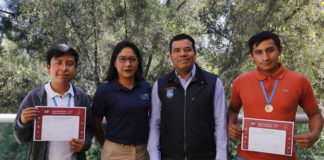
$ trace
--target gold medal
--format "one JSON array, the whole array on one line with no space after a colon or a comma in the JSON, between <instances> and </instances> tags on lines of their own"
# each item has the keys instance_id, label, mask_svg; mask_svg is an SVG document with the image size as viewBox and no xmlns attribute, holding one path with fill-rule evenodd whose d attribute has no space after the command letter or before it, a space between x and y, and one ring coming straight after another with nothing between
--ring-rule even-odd
<instances>
[{"instance_id":1,"label":"gold medal","mask_svg":"<svg viewBox=\"0 0 324 160\"><path fill-rule=\"evenodd\" d=\"M272 107L271 102L273 98L273 96L275 92L279 79L277 79L275 83L274 87L272 91L270 99L268 99L268 97L262 81L261 79L260 82L260 83L265 97L267 102L267 105L265 106L265 110L267 113L271 113L273 110L273 105Z\"/></svg>"},{"instance_id":2,"label":"gold medal","mask_svg":"<svg viewBox=\"0 0 324 160\"><path fill-rule=\"evenodd\" d=\"M265 111L269 113L271 113L273 110L273 106L270 104L269 104L265 106Z\"/></svg>"}]
</instances>

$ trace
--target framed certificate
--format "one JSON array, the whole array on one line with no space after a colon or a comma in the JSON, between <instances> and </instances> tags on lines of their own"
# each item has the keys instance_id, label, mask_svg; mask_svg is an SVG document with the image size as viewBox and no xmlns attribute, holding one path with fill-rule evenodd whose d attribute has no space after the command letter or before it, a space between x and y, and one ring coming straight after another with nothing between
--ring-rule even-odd
<instances>
[{"instance_id":1,"label":"framed certificate","mask_svg":"<svg viewBox=\"0 0 324 160\"><path fill-rule=\"evenodd\" d=\"M85 136L86 116L86 107L54 107L40 106L36 106L40 113L40 114L34 121L34 132L33 141L69 141L73 138L84 140Z\"/></svg>"},{"instance_id":2,"label":"framed certificate","mask_svg":"<svg viewBox=\"0 0 324 160\"><path fill-rule=\"evenodd\" d=\"M267 120L263 119L243 118L243 130L241 144L241 150L247 150L251 151L268 153L288 156L292 156L293 146L294 122L282 121Z\"/></svg>"}]
</instances>

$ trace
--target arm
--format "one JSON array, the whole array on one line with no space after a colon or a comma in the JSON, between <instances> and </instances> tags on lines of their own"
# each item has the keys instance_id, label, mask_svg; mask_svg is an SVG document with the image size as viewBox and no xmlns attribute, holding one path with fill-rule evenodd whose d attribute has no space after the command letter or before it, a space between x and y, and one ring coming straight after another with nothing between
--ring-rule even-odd
<instances>
[{"instance_id":1,"label":"arm","mask_svg":"<svg viewBox=\"0 0 324 160\"><path fill-rule=\"evenodd\" d=\"M92 141L94 129L93 115L91 106L89 97L87 96L89 95L84 94L83 99L84 97L86 109L86 124L85 135L84 146L80 148L82 150L80 151L85 151L89 150L92 144ZM82 141L81 143L78 139L78 141L73 144L75 144L79 146L82 145Z\"/></svg>"},{"instance_id":2,"label":"arm","mask_svg":"<svg viewBox=\"0 0 324 160\"><path fill-rule=\"evenodd\" d=\"M94 118L95 122L95 137L97 140L101 148L103 148L104 143L105 139L103 130L101 125L103 118L100 118L95 116Z\"/></svg>"},{"instance_id":3,"label":"arm","mask_svg":"<svg viewBox=\"0 0 324 160\"><path fill-rule=\"evenodd\" d=\"M86 131L85 138L85 145L82 150L84 151L88 151L86 150L90 149L91 145L92 145L92 141L94 129L93 115L91 107L90 101L88 96L86 96L87 101L86 118L86 129L85 133Z\"/></svg>"},{"instance_id":4,"label":"arm","mask_svg":"<svg viewBox=\"0 0 324 160\"><path fill-rule=\"evenodd\" d=\"M313 90L310 83L306 77L302 77L302 90L301 97L299 101L299 105L303 108L307 115L309 119L309 127L310 131L309 133L305 133L294 136L295 139L299 146L303 148L308 148L312 146L319 138L323 127L323 118L319 109L314 95Z\"/></svg>"},{"instance_id":5,"label":"arm","mask_svg":"<svg viewBox=\"0 0 324 160\"><path fill-rule=\"evenodd\" d=\"M23 109L19 120L20 124L21 125L23 126L28 124L31 121L35 119L37 119L35 118L39 115L39 111L34 107L28 107L24 109Z\"/></svg>"},{"instance_id":6,"label":"arm","mask_svg":"<svg viewBox=\"0 0 324 160\"><path fill-rule=\"evenodd\" d=\"M310 133L305 133L297 135L294 136L298 144L301 148L308 148L312 146L319 138L323 127L323 118L319 109L317 105L315 108L309 110L305 110L306 113L309 119L309 125Z\"/></svg>"},{"instance_id":7,"label":"arm","mask_svg":"<svg viewBox=\"0 0 324 160\"><path fill-rule=\"evenodd\" d=\"M242 106L242 101L240 95L239 83L240 83L239 77L235 79L232 85L232 91L231 102L229 106L228 115L228 122L227 126L228 132L229 137L235 140L241 140L242 130L240 126L236 125L238 118L239 113Z\"/></svg>"},{"instance_id":8,"label":"arm","mask_svg":"<svg viewBox=\"0 0 324 160\"><path fill-rule=\"evenodd\" d=\"M85 145L85 141L83 140L79 140L75 138L73 138L73 139L69 141L70 149L70 151L75 152L81 152Z\"/></svg>"},{"instance_id":9,"label":"arm","mask_svg":"<svg viewBox=\"0 0 324 160\"><path fill-rule=\"evenodd\" d=\"M101 148L103 148L104 142L105 141L104 132L102 128L102 121L105 113L106 115L107 113L106 108L109 106L106 106L106 100L105 96L110 96L106 94L112 91L103 89L103 87L98 87L95 94L93 101L92 109L94 117L94 133L95 137Z\"/></svg>"},{"instance_id":10,"label":"arm","mask_svg":"<svg viewBox=\"0 0 324 160\"><path fill-rule=\"evenodd\" d=\"M227 131L226 126L227 122L226 115L226 109L227 105L226 102L226 98L223 86L220 79L219 78L216 82L214 96L214 110L215 130L214 135L215 139L215 143L217 147L216 150L217 151L216 155L216 159L227 160L227 152L228 148L227 141Z\"/></svg>"},{"instance_id":11,"label":"arm","mask_svg":"<svg viewBox=\"0 0 324 160\"><path fill-rule=\"evenodd\" d=\"M31 93L29 93L25 98L21 104L18 111L15 119L13 123L13 130L14 136L17 142L20 143L26 143L32 141L33 137L33 119L35 119L38 114L37 110L35 109L31 99Z\"/></svg>"},{"instance_id":12,"label":"arm","mask_svg":"<svg viewBox=\"0 0 324 160\"><path fill-rule=\"evenodd\" d=\"M86 96L87 107L86 116L86 129L85 140L81 140L74 138L73 139L69 141L70 149L70 151L75 152L87 151L91 146L92 142L93 132L94 129L93 118L92 112L90 106L90 102L88 98L88 96Z\"/></svg>"},{"instance_id":13,"label":"arm","mask_svg":"<svg viewBox=\"0 0 324 160\"><path fill-rule=\"evenodd\" d=\"M91 107L90 100L87 94L80 90L79 92L83 93L79 96L75 97L77 102L76 105L77 106L81 106L86 108L86 115L85 138L84 140L80 140L76 138L71 139L69 142L70 147L70 151L75 152L84 152L90 149L90 148L92 144L92 140L94 128L93 116Z\"/></svg>"},{"instance_id":14,"label":"arm","mask_svg":"<svg viewBox=\"0 0 324 160\"><path fill-rule=\"evenodd\" d=\"M228 116L228 122L227 126L228 132L229 137L235 140L240 140L242 135L242 128L237 125L236 124L238 119L238 115L241 108L241 106L236 106L236 107L231 103L229 107Z\"/></svg>"},{"instance_id":15,"label":"arm","mask_svg":"<svg viewBox=\"0 0 324 160\"><path fill-rule=\"evenodd\" d=\"M150 124L149 137L147 149L149 153L150 157L151 160L160 160L161 158L159 149L160 127L161 109L161 103L158 94L158 85L157 81L156 81L153 87L152 92L152 107L150 120Z\"/></svg>"}]
</instances>

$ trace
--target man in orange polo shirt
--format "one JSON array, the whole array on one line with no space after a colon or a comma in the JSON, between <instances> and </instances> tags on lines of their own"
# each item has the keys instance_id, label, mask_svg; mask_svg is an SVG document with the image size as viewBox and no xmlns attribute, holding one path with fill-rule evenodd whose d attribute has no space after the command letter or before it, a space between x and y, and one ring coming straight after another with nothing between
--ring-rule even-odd
<instances>
[{"instance_id":1,"label":"man in orange polo shirt","mask_svg":"<svg viewBox=\"0 0 324 160\"><path fill-rule=\"evenodd\" d=\"M280 45L280 41L277 35L271 32L263 31L252 36L249 41L250 55L251 59L256 63L256 69L240 76L235 79L232 86L232 95L228 115L228 133L231 138L236 140L240 140L242 135L242 129L238 126L236 124L241 107L243 106L244 117L249 118L294 122L297 109L297 106L300 105L306 113L309 119L309 124L310 132L297 135L294 136L294 139L301 148L309 148L319 139L323 125L323 119L314 96L312 88L307 78L300 74L284 68L283 64L279 63L278 60L282 52L282 46ZM274 160L278 159L283 160L296 160L296 149L294 146L292 156L288 156L242 150L241 149L241 144L238 144L237 151L236 160Z\"/></svg>"}]
</instances>

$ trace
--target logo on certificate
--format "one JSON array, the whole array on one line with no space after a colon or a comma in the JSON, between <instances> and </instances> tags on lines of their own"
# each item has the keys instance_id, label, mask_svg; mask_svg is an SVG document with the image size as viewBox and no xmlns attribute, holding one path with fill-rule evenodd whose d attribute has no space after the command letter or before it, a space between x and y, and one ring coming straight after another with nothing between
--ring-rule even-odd
<instances>
[{"instance_id":1,"label":"logo on certificate","mask_svg":"<svg viewBox=\"0 0 324 160\"><path fill-rule=\"evenodd\" d=\"M50 112L51 111L47 109L45 110L44 111L45 114L49 114Z\"/></svg>"}]
</instances>

